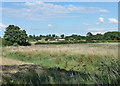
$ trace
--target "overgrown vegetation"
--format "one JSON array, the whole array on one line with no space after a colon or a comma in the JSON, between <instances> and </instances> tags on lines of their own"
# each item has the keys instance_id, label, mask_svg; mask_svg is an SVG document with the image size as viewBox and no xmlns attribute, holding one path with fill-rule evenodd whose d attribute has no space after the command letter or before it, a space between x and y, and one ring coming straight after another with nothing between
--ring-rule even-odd
<instances>
[{"instance_id":1,"label":"overgrown vegetation","mask_svg":"<svg viewBox=\"0 0 120 86\"><path fill-rule=\"evenodd\" d=\"M120 82L120 76L118 72L119 71L120 71L119 65L120 67L120 62L112 60L110 64L111 64L111 66L105 63L106 62L101 62L97 70L91 73L89 73L85 70L81 71L75 71L71 70L67 71L66 70L55 67L53 68L47 68L41 67L38 65L25 65L17 66L18 65L10 66L3 66L3 70L10 69L10 70L13 69L20 71L19 72L12 74L14 73L8 73L8 75L7 76L3 75L3 83L7 85L20 84L18 85L22 84L21 85L26 83L27 84L35 85L46 84L77 84L101 84L106 85L111 84L118 86ZM25 70L24 72L19 70ZM83 66L84 69L87 67ZM24 66L24 68L22 67Z\"/></svg>"},{"instance_id":2,"label":"overgrown vegetation","mask_svg":"<svg viewBox=\"0 0 120 86\"><path fill-rule=\"evenodd\" d=\"M35 45L42 44L70 44L83 43L88 43L85 41L58 41L54 42L36 42Z\"/></svg>"},{"instance_id":3,"label":"overgrown vegetation","mask_svg":"<svg viewBox=\"0 0 120 86\"><path fill-rule=\"evenodd\" d=\"M21 47L9 47L3 48L3 56L12 57L12 58L21 60L35 63L40 64L46 65L51 67L54 66L59 65L57 66L65 67L66 62L69 70L69 65L74 66L77 64L89 64L86 61L90 62L91 64L90 60L94 60L98 61L102 60L103 61L107 59L106 57L108 57L108 59L117 58L118 58L118 45L106 44L82 44L80 45L50 45L52 46L46 45L41 46ZM109 63L109 60L106 62Z\"/></svg>"},{"instance_id":4,"label":"overgrown vegetation","mask_svg":"<svg viewBox=\"0 0 120 86\"><path fill-rule=\"evenodd\" d=\"M120 41L116 40L106 40L100 41L102 40L91 41L93 40L89 41L79 40L77 41L61 41L49 42L50 41L44 42L46 41L42 42L39 42L39 41L35 43L35 45L44 44L73 44L86 43L116 43L114 42L118 43Z\"/></svg>"},{"instance_id":5,"label":"overgrown vegetation","mask_svg":"<svg viewBox=\"0 0 120 86\"><path fill-rule=\"evenodd\" d=\"M36 84L34 83L45 84L49 83L52 84L61 84L59 83L68 84L91 84L89 83L96 84L116 84L120 83L120 79L119 72L120 71L119 66L120 61L118 58L118 45L116 44L83 44L79 45L75 44L77 45L43 45L39 46L17 47L9 47L3 48L3 56L6 57L7 57L20 60L22 61L29 62L37 64L41 67L43 67L45 68L44 72L41 72L41 70L37 70L39 72L32 72L36 70L35 69L29 69L32 71L27 72L23 72L22 75L20 76L23 76L25 81L24 82L21 81L23 80L22 78L18 78L17 81L15 80L18 75L16 74L20 74L22 73L19 73L13 74L9 81L9 84L11 79L13 82L11 83L25 83L23 82L29 83L31 83ZM30 66L28 69L31 68Z\"/></svg>"}]
</instances>

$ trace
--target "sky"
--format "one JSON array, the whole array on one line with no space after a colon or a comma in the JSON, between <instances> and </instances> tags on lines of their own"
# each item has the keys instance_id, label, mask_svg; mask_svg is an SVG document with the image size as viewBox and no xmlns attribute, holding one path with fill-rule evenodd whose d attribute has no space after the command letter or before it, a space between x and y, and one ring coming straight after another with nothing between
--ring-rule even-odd
<instances>
[{"instance_id":1,"label":"sky","mask_svg":"<svg viewBox=\"0 0 120 86\"><path fill-rule=\"evenodd\" d=\"M40 35L55 34L59 35L63 34L68 35L74 34L85 35L88 33L86 32L91 32L94 34L98 33L102 33L102 34L108 31L118 31L118 3L116 2L44 2L37 1L33 2L3 2L2 4L2 8L0 8L1 11L2 9L2 22L0 22L0 30L2 33L0 36L3 36L4 34L5 28L9 25L13 25L18 26L22 29L25 29L27 33L27 34L31 35L35 34L36 35Z\"/></svg>"}]
</instances>

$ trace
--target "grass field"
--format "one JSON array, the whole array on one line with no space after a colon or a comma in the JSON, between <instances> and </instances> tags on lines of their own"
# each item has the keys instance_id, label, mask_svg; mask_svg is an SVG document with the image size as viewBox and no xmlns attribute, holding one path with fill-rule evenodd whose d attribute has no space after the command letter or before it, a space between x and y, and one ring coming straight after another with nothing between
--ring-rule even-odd
<instances>
[{"instance_id":1,"label":"grass field","mask_svg":"<svg viewBox=\"0 0 120 86\"><path fill-rule=\"evenodd\" d=\"M4 47L3 50L3 56L9 58L17 59L26 62L28 62L36 64L48 69L53 68L53 69L56 68L59 70L72 71L78 72L77 73L76 75L73 74L73 76L72 81L67 79L68 79L72 76L67 76L67 75L64 71L65 76L61 76L61 78L63 78L67 77L65 82L65 80L61 81L63 83L86 83L106 83L104 84L110 83L114 83L112 84L118 83L120 82L119 69L119 65L120 61L118 57L118 43L95 43L97 44L88 43L86 44L75 44L57 45L38 45L30 46L8 47ZM47 72L54 75L51 75L47 74L54 80L51 82L58 83L59 79L57 79L57 76L59 75L55 75L57 70L50 70L53 72ZM88 79L80 78L81 77L78 73L84 73L87 74ZM54 78L52 77L55 76ZM60 74L62 74L61 72ZM49 81L48 83L50 83Z\"/></svg>"}]
</instances>

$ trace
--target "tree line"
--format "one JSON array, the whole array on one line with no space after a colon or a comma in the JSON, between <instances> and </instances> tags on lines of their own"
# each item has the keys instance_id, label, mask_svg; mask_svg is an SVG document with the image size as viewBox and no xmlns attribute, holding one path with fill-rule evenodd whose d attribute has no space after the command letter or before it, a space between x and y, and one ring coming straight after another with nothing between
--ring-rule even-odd
<instances>
[{"instance_id":1,"label":"tree line","mask_svg":"<svg viewBox=\"0 0 120 86\"><path fill-rule=\"evenodd\" d=\"M37 41L42 39L43 38L46 40L44 41L52 40L50 41L58 39L64 39L68 41L73 40L85 40L89 41L96 40L120 40L120 32L114 31L112 32L107 32L103 34L97 33L99 34L94 35L90 32L87 33L86 36L84 36L73 34L70 36L66 36L63 34L59 36L54 34L44 35L34 36L36 35L29 35L28 39L33 41Z\"/></svg>"},{"instance_id":2,"label":"tree line","mask_svg":"<svg viewBox=\"0 0 120 86\"><path fill-rule=\"evenodd\" d=\"M3 45L8 46L13 45L17 45L15 46L20 45L25 45L23 46L32 45L28 42L33 41L37 41L45 39L43 40L45 41L49 41L61 39L64 39L65 41L84 40L88 42L91 42L95 40L120 40L120 32L116 31L111 32L107 32L103 34L98 34L94 35L90 32L87 33L86 36L84 36L73 34L70 36L66 36L63 34L62 34L59 36L55 34L41 35L38 36L34 35L28 35L25 30L20 30L22 29L17 26L11 25L9 25L6 29L4 33L4 37L2 39Z\"/></svg>"}]
</instances>

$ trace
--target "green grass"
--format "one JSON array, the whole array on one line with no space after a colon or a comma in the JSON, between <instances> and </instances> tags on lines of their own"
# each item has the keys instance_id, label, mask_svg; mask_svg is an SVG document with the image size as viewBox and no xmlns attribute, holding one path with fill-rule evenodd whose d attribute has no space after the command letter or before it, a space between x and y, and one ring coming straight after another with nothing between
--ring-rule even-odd
<instances>
[{"instance_id":1,"label":"green grass","mask_svg":"<svg viewBox=\"0 0 120 86\"><path fill-rule=\"evenodd\" d=\"M85 54L81 55L69 55L65 56L67 55L63 56L56 55L36 56L38 55L31 57L33 58L27 58L31 56L32 55L28 56L27 56L18 52L13 52L11 53L10 53L6 55L3 56L6 57L7 57L20 60L22 61L29 62L41 65L42 66L49 68L53 67L57 67L56 66L61 68L64 69L69 70L73 69L74 71L78 71L83 69L83 67L81 67L82 65L86 65L86 67L89 72L92 71L90 72L97 70L95 69L99 66L100 62L105 61L101 58L105 58L105 57L94 55L83 55ZM111 62L107 60L106 63L107 63ZM94 70L91 70L91 68L94 68ZM111 57L106 57L109 58L113 58ZM78 66L79 64L80 66Z\"/></svg>"},{"instance_id":2,"label":"green grass","mask_svg":"<svg viewBox=\"0 0 120 86\"><path fill-rule=\"evenodd\" d=\"M11 46L8 50L8 48L4 48L3 51L3 56L6 57L20 60L22 61L34 63L49 69L50 68L55 69L53 68L58 68L62 69L66 71L74 71L79 73L75 75L71 78L65 73L67 72L63 72L64 76L63 76L61 71L60 74L62 75L60 79L64 79L65 78L66 83L116 83L114 82L118 83L120 78L118 73L119 69L119 65L120 61L118 58L118 45L112 44L81 44L83 45L79 45L63 46L64 45L59 46L55 46L51 47L48 45L47 47L43 45L42 47L38 46L30 47L19 47L12 48ZM47 73L51 73L52 75L47 74L47 76L50 80L50 81L45 78L45 76L42 76L48 81L44 83L57 83L59 82L59 78L55 72L60 71L58 70L52 70ZM85 73L86 75L86 79L80 78L80 73ZM91 75L90 76L90 77L87 76ZM90 78L91 77L93 78Z\"/></svg>"},{"instance_id":3,"label":"green grass","mask_svg":"<svg viewBox=\"0 0 120 86\"><path fill-rule=\"evenodd\" d=\"M120 61L115 62L116 61L111 61L111 66L104 63L101 63L101 66L100 64L98 70L95 71L91 73L89 73L84 69L86 68L84 65L84 68L78 72L79 71L72 71L74 70L66 71L66 70L54 67L55 68L46 68L36 69L36 66L27 65L27 69L24 65L24 69L26 69L26 71L27 72L23 72L19 71L18 73L12 74L6 77L7 76L3 75L3 83L7 85L13 84L17 84L21 85L26 83L29 84L37 85L38 84L102 84L106 85L107 83L107 85L112 84L118 86L118 85L120 82L120 77L117 71L120 70L119 66L120 66L119 62L120 62ZM16 68L18 68L21 66L16 66ZM8 69L12 67L10 65ZM4 66L3 67L4 69Z\"/></svg>"}]
</instances>

